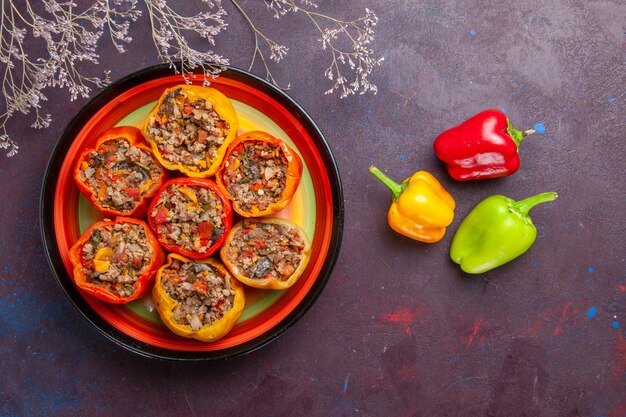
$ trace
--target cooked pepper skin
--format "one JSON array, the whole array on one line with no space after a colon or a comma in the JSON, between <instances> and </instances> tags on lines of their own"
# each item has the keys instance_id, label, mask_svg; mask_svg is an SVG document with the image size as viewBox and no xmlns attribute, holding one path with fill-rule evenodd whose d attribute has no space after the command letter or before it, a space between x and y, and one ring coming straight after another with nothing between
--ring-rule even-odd
<instances>
[{"instance_id":1,"label":"cooked pepper skin","mask_svg":"<svg viewBox=\"0 0 626 417\"><path fill-rule=\"evenodd\" d=\"M303 273L310 259L311 253L311 243L305 231L297 225L285 219L268 217L259 219L241 221L232 228L220 252L220 256L225 265L237 280L251 287L263 289L284 290L294 285ZM301 253L302 259L299 265L289 278L285 282L275 278L255 279L246 277L239 269L229 258L226 252L226 248L229 247L238 230L245 226L246 222L250 221L266 223L283 224L299 230L305 245Z\"/></svg>"},{"instance_id":2,"label":"cooked pepper skin","mask_svg":"<svg viewBox=\"0 0 626 417\"><path fill-rule=\"evenodd\" d=\"M143 132L147 141L152 148L154 154L161 164L166 168L170 170L179 171L190 177L201 178L206 178L214 175L220 165L229 145L237 137L238 123L237 115L233 106L229 99L222 93L215 88L184 84L169 88L164 91L156 105L147 117L143 127ZM157 114L161 105L169 92L179 89L180 87L188 96L189 100L192 102L198 99L204 99L214 105L215 110L221 118L229 123L229 131L223 143L218 150L218 156L213 160L207 160L207 169L198 171L198 167L179 164L173 164L166 161L163 157L155 141L151 139L148 134L149 122L152 116Z\"/></svg>"},{"instance_id":3,"label":"cooked pepper skin","mask_svg":"<svg viewBox=\"0 0 626 417\"><path fill-rule=\"evenodd\" d=\"M461 181L494 178L511 175L520 168L520 159L518 154L519 146L525 136L534 132L534 130L528 130L523 132L515 130L502 111L494 109L490 109L479 113L457 126L445 131L436 138L433 145L436 156L446 164L449 174L455 179Z\"/></svg>"},{"instance_id":4,"label":"cooked pepper skin","mask_svg":"<svg viewBox=\"0 0 626 417\"><path fill-rule=\"evenodd\" d=\"M392 191L393 199L387 215L389 225L397 232L415 240L428 243L433 243L442 239L446 231L446 227L450 225L454 217L455 202L453 198L443 187L433 175L425 171L418 171L400 184L392 180L378 169L372 166L368 170Z\"/></svg>"},{"instance_id":5,"label":"cooked pepper skin","mask_svg":"<svg viewBox=\"0 0 626 417\"><path fill-rule=\"evenodd\" d=\"M145 222L134 218L118 217L113 221L106 219L95 223L89 227L72 247L69 252L69 257L71 262L74 267L72 277L76 285L85 292L103 301L115 304L124 304L142 297L148 292L154 279L156 273L163 263L165 259L165 254L153 233ZM117 223L134 223L142 226L146 234L146 241L148 245L153 251L153 255L146 272L137 279L134 284L135 292L131 295L127 297L121 297L108 291L100 286L88 282L88 278L84 271L82 263L82 257L83 247L90 239L93 230L109 225L113 225Z\"/></svg>"},{"instance_id":6,"label":"cooked pepper skin","mask_svg":"<svg viewBox=\"0 0 626 417\"><path fill-rule=\"evenodd\" d=\"M218 188L215 182L209 179L197 178L180 177L171 179L162 186L153 200L148 210L148 223L154 232L161 245L169 252L173 252L190 258L197 259L208 257L212 254L221 246L232 226L232 207L229 200L226 197ZM151 214L153 210L157 205L161 194L174 184L182 186L188 185L193 186L197 186L211 190L219 199L222 206L224 231L222 234L207 251L200 253L186 249L176 245L169 244L165 238L160 236L157 232L157 225L154 218Z\"/></svg>"},{"instance_id":7,"label":"cooked pepper skin","mask_svg":"<svg viewBox=\"0 0 626 417\"><path fill-rule=\"evenodd\" d=\"M168 174L166 170L162 168L162 173L158 180L148 193L144 194L133 210L120 211L102 206L93 192L79 177L81 163L88 158L88 154L97 149L104 143L110 140L121 138L126 139L130 144L154 156L153 152L145 143L143 135L139 129L131 126L114 127L106 131L97 139L94 147L86 149L81 155L75 168L74 173L74 178L78 188L85 197L89 199L92 205L97 209L106 217L114 218L118 216L141 218L145 215L151 199L157 192L162 183L167 180ZM156 165L159 162L155 161Z\"/></svg>"},{"instance_id":8,"label":"cooked pepper skin","mask_svg":"<svg viewBox=\"0 0 626 417\"><path fill-rule=\"evenodd\" d=\"M223 194L233 201L233 209L240 215L247 218L264 216L276 213L284 208L289 204L297 189L303 172L303 165L301 159L297 153L282 140L274 137L266 132L258 131L251 131L238 136L236 140L231 144L221 165L216 175L216 181ZM249 212L239 207L225 185L223 178L229 156L231 152L241 144L248 141L255 142L261 142L276 146L280 148L288 162L285 187L280 198L277 202L270 204L266 209L261 210L254 205Z\"/></svg>"},{"instance_id":9,"label":"cooked pepper skin","mask_svg":"<svg viewBox=\"0 0 626 417\"><path fill-rule=\"evenodd\" d=\"M538 204L554 200L558 195L553 192L547 192L519 201L500 195L491 196L481 202L465 217L454 236L450 252L451 259L460 266L463 271L470 274L480 274L498 267L520 256L530 248L536 239L537 231L528 213L531 208Z\"/></svg>"},{"instance_id":10,"label":"cooked pepper skin","mask_svg":"<svg viewBox=\"0 0 626 417\"><path fill-rule=\"evenodd\" d=\"M243 286L235 279L233 279L230 273L222 263L214 259L210 258L196 261L215 267L223 272L230 281L231 289L235 293L232 308L220 319L208 325L204 325L197 331L192 330L190 326L176 323L174 316L174 311L178 305L177 301L170 297L163 288L161 280L163 271L170 266L173 260L176 259L182 262L189 262L189 259L177 254L169 254L167 258L166 264L161 267L157 273L155 284L152 291L152 296L156 309L165 325L174 333L182 337L191 338L206 342L216 341L226 335L233 328L240 316L244 308L245 302L245 297Z\"/></svg>"}]
</instances>

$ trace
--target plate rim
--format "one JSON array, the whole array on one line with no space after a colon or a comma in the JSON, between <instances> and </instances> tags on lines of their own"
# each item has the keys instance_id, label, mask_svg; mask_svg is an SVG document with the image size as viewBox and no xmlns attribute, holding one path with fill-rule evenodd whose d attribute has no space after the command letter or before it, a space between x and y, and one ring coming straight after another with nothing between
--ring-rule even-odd
<instances>
[{"instance_id":1,"label":"plate rim","mask_svg":"<svg viewBox=\"0 0 626 417\"><path fill-rule=\"evenodd\" d=\"M199 361L229 359L249 353L266 345L277 338L294 325L313 305L323 290L330 276L338 257L342 239L345 213L343 191L340 175L335 158L325 137L317 125L304 109L293 99L277 87L265 80L245 70L231 66L224 66L220 76L252 84L285 107L309 131L327 171L331 192L333 198L332 231L326 258L313 286L294 310L269 331L240 345L220 350L200 352L172 350L151 345L137 340L115 328L91 308L74 285L63 285L61 274L71 281L63 263L54 236L54 199L58 176L63 160L73 142L70 138L76 136L82 127L80 122L93 116L101 106L124 91L151 80L178 74L175 68L168 64L156 64L131 73L110 84L88 101L69 122L56 142L48 159L40 192L39 217L40 231L46 259L56 282L69 300L84 318L103 335L120 347L144 357L175 361Z\"/></svg>"}]
</instances>

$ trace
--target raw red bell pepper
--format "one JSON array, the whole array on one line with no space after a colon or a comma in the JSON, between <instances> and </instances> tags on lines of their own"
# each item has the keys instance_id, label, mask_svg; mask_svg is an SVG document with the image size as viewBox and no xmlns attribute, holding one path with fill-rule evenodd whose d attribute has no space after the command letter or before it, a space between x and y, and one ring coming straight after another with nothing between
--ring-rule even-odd
<instances>
[{"instance_id":1,"label":"raw red bell pepper","mask_svg":"<svg viewBox=\"0 0 626 417\"><path fill-rule=\"evenodd\" d=\"M95 146L87 149L82 153L75 168L74 179L79 189L104 216L112 218L122 216L140 218L144 216L151 200L167 177L167 171L160 165L150 149L145 143L144 137L139 129L129 126L110 128L97 138Z\"/></svg>"},{"instance_id":2,"label":"raw red bell pepper","mask_svg":"<svg viewBox=\"0 0 626 417\"><path fill-rule=\"evenodd\" d=\"M232 226L232 205L213 180L199 178L179 177L167 181L161 188L153 200L148 211L148 222L163 247L169 252L173 252L194 259L205 258L209 256L221 246Z\"/></svg>"},{"instance_id":3,"label":"raw red bell pepper","mask_svg":"<svg viewBox=\"0 0 626 417\"><path fill-rule=\"evenodd\" d=\"M86 230L70 250L69 254L70 260L73 265L73 279L76 285L85 292L94 296L101 300L115 304L123 304L137 299L145 295L151 286L154 276L165 260L165 254L154 235L146 223L141 220L131 218L119 217L114 221L106 219L95 223ZM127 249L132 245L136 248L132 252Z\"/></svg>"},{"instance_id":4,"label":"raw red bell pepper","mask_svg":"<svg viewBox=\"0 0 626 417\"><path fill-rule=\"evenodd\" d=\"M533 134L535 130L519 131L515 129L502 111L494 109L490 109L477 114L459 125L444 132L437 137L433 145L436 156L441 160L446 163L449 174L455 179L461 181L502 177L510 175L517 171L520 165L520 161L518 153L519 145L526 135Z\"/></svg>"}]
</instances>

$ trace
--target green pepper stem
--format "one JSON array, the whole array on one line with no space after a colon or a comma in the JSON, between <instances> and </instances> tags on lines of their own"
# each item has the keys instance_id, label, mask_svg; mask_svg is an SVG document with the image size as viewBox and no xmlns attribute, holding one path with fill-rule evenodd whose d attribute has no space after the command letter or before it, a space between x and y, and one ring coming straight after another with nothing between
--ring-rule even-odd
<instances>
[{"instance_id":1,"label":"green pepper stem","mask_svg":"<svg viewBox=\"0 0 626 417\"><path fill-rule=\"evenodd\" d=\"M519 146L522 142L526 136L536 133L536 129L529 129L524 131L520 131L514 128L510 121L510 120L507 119L508 125L507 132L519 147Z\"/></svg>"},{"instance_id":2,"label":"green pepper stem","mask_svg":"<svg viewBox=\"0 0 626 417\"><path fill-rule=\"evenodd\" d=\"M525 217L533 207L539 204L555 200L559 195L555 192L546 192L525 199L514 203L514 208L516 212Z\"/></svg>"},{"instance_id":3,"label":"green pepper stem","mask_svg":"<svg viewBox=\"0 0 626 417\"><path fill-rule=\"evenodd\" d=\"M377 168L374 166L369 166L369 172L382 182L386 186L387 186L393 195L393 201L396 201L409 184L407 183L403 183L399 184L390 178Z\"/></svg>"}]
</instances>

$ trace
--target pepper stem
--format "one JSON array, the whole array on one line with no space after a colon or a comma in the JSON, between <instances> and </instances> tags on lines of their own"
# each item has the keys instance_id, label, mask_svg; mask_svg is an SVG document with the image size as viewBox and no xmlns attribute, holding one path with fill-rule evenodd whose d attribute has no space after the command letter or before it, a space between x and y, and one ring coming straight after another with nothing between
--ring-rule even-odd
<instances>
[{"instance_id":1,"label":"pepper stem","mask_svg":"<svg viewBox=\"0 0 626 417\"><path fill-rule=\"evenodd\" d=\"M555 192L546 192L525 199L514 203L514 208L516 212L525 217L533 207L539 204L555 200L559 195Z\"/></svg>"},{"instance_id":2,"label":"pepper stem","mask_svg":"<svg viewBox=\"0 0 626 417\"><path fill-rule=\"evenodd\" d=\"M507 118L508 124L507 132L516 143L519 146L522 142L526 136L536 133L536 129L529 129L524 131L520 131L514 128L510 121Z\"/></svg>"},{"instance_id":3,"label":"pepper stem","mask_svg":"<svg viewBox=\"0 0 626 417\"><path fill-rule=\"evenodd\" d=\"M396 201L409 184L407 183L403 183L399 184L390 178L377 168L374 166L369 166L369 172L373 175L385 185L389 188L393 195L393 201Z\"/></svg>"}]
</instances>

